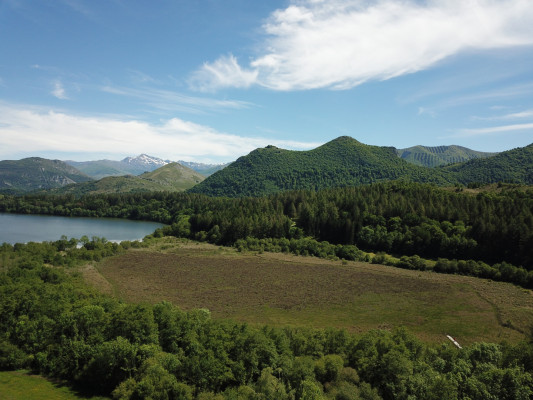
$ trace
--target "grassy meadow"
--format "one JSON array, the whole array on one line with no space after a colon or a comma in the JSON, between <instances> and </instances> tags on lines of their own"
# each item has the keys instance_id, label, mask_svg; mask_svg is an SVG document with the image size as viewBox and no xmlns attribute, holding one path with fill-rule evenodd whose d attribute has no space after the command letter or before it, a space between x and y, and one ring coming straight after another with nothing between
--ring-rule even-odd
<instances>
[{"instance_id":1,"label":"grassy meadow","mask_svg":"<svg viewBox=\"0 0 533 400\"><path fill-rule=\"evenodd\" d=\"M360 262L333 261L315 258L272 253L238 252L231 248L223 248L207 244L164 238L156 241L147 249L132 249L123 254L106 259L100 263L84 267L83 273L87 281L104 291L127 301L156 303L163 300L170 301L183 309L206 308L210 310L213 318L279 326L303 326L317 328L335 327L358 333L377 328L387 329L403 325L424 341L436 343L447 341L445 334L453 335L462 345L480 341L499 342L503 341L516 342L524 338L533 324L533 295L531 291L510 284L462 276L408 270Z\"/></svg>"},{"instance_id":2,"label":"grassy meadow","mask_svg":"<svg viewBox=\"0 0 533 400\"><path fill-rule=\"evenodd\" d=\"M78 399L97 400L103 400L108 399L105 397L86 397L74 391L67 386L60 383L55 383L39 375L34 375L24 371L0 371L0 398L3 400L74 400Z\"/></svg>"}]
</instances>

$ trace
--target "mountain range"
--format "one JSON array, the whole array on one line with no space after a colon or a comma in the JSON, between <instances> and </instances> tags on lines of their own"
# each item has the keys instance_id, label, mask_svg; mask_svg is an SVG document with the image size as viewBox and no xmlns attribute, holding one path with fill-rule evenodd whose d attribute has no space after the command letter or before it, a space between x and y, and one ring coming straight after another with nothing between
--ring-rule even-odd
<instances>
[{"instance_id":1,"label":"mountain range","mask_svg":"<svg viewBox=\"0 0 533 400\"><path fill-rule=\"evenodd\" d=\"M229 165L231 163L217 164L209 164L194 162L190 162L179 160L178 163L193 170L198 172L206 177L207 177Z\"/></svg>"},{"instance_id":2,"label":"mountain range","mask_svg":"<svg viewBox=\"0 0 533 400\"><path fill-rule=\"evenodd\" d=\"M85 161L81 162L67 160L66 163L76 168L85 174L95 179L99 179L110 176L139 175L144 173L153 171L173 161L162 159L144 154L135 157L127 157L120 161L108 160ZM193 170L198 172L204 176L208 176L218 170L223 168L226 164L206 164L194 162L178 161L178 163Z\"/></svg>"},{"instance_id":3,"label":"mountain range","mask_svg":"<svg viewBox=\"0 0 533 400\"><path fill-rule=\"evenodd\" d=\"M485 184L503 181L527 184L533 184L533 144L525 147L511 150L486 158L478 158L462 163L435 168L424 167L410 163L399 157L396 148L365 145L350 137L343 136L310 151L289 151L270 146L255 150L214 174L198 185L188 191L195 193L200 193L212 196L261 196L286 190L303 189L317 190L331 187L352 186L396 179L445 185L469 184L474 182Z\"/></svg>"},{"instance_id":4,"label":"mountain range","mask_svg":"<svg viewBox=\"0 0 533 400\"><path fill-rule=\"evenodd\" d=\"M396 150L399 157L411 163L422 166L431 167L443 166L448 164L464 162L472 159L492 157L498 153L482 152L473 150L460 146L455 145L447 146L438 146L430 147L418 145L412 147Z\"/></svg>"},{"instance_id":5,"label":"mountain range","mask_svg":"<svg viewBox=\"0 0 533 400\"><path fill-rule=\"evenodd\" d=\"M215 196L259 196L294 189L308 189L315 190L332 187L357 185L396 179L445 185L477 183L489 183L502 181L533 184L533 145L498 153L482 153L458 146L440 146L434 147L416 146L405 149L366 145L350 137L342 136L310 151L292 151L269 146L255 150L232 163L223 165L186 162L174 163L144 154L134 158L128 157L120 161L103 160L82 162L51 160L32 158L15 161L0 161L0 193L19 194L39 190L50 190L54 193L82 194L151 191L187 191ZM206 173L217 171L204 180ZM467 162L449 163L463 159Z\"/></svg>"},{"instance_id":6,"label":"mountain range","mask_svg":"<svg viewBox=\"0 0 533 400\"><path fill-rule=\"evenodd\" d=\"M192 188L190 192L206 194L212 196L261 196L285 190L300 189L318 190L330 187L352 186L402 178L422 182L429 182L441 185L453 185L456 181L449 178L445 171L414 165L398 157L396 148L365 145L350 137L344 135L317 148L307 151L290 151L271 146L254 150L246 156L241 157L225 168L212 175L200 184Z\"/></svg>"}]
</instances>

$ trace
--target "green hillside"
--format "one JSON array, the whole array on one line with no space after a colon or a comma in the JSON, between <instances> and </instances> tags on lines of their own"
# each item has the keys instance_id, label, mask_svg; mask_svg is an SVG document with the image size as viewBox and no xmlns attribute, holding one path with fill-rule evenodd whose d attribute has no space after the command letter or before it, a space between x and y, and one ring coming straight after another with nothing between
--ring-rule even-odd
<instances>
[{"instance_id":1,"label":"green hillside","mask_svg":"<svg viewBox=\"0 0 533 400\"><path fill-rule=\"evenodd\" d=\"M447 146L439 146L429 147L420 145L402 149L397 149L397 154L403 159L413 164L428 167L433 167L456 163L464 162L473 159L490 157L495 155L498 153L481 152L473 150L460 146L455 145Z\"/></svg>"},{"instance_id":2,"label":"green hillside","mask_svg":"<svg viewBox=\"0 0 533 400\"><path fill-rule=\"evenodd\" d=\"M365 145L350 137L343 136L310 151L289 151L270 146L252 151L249 155L242 157L222 170L217 172L192 189L191 192L207 194L213 196L259 196L292 189L309 189L316 190L331 187L351 186L401 178L419 182L429 182L439 184L451 184L455 181L442 171L434 170L410 164L398 157L394 148Z\"/></svg>"},{"instance_id":3,"label":"green hillside","mask_svg":"<svg viewBox=\"0 0 533 400\"><path fill-rule=\"evenodd\" d=\"M18 160L8 160L0 161L0 192L13 194L29 192L34 190L56 188L75 183L82 182L86 182L92 179L75 168L59 160L51 160L35 157Z\"/></svg>"},{"instance_id":4,"label":"green hillside","mask_svg":"<svg viewBox=\"0 0 533 400\"><path fill-rule=\"evenodd\" d=\"M183 191L190 188L203 181L206 177L201 174L176 162L166 165L151 172L146 172L138 177L142 179L170 188L166 190L177 191Z\"/></svg>"},{"instance_id":5,"label":"green hillside","mask_svg":"<svg viewBox=\"0 0 533 400\"><path fill-rule=\"evenodd\" d=\"M125 176L111 176L100 179L100 180L70 185L60 188L49 190L48 193L53 194L71 194L78 196L93 194L126 193L159 191L168 190L163 188L160 184L148 181L132 175L127 175Z\"/></svg>"},{"instance_id":6,"label":"green hillside","mask_svg":"<svg viewBox=\"0 0 533 400\"><path fill-rule=\"evenodd\" d=\"M511 182L526 184L533 184L533 145L500 153L491 157L474 159L467 162L438 168L431 168L415 165L399 157L396 149L392 147L384 147L365 145L352 138L343 136L310 151L290 151L271 146L255 150L218 172L209 177L205 181L191 189L190 192L216 196L238 197L243 196L261 196L287 190L302 189L316 190L334 187L353 186L397 179L414 182L442 185L468 184L473 182L480 183ZM464 149L463 154L473 155Z\"/></svg>"},{"instance_id":7,"label":"green hillside","mask_svg":"<svg viewBox=\"0 0 533 400\"><path fill-rule=\"evenodd\" d=\"M465 163L447 166L442 168L443 171L455 173L458 179L461 183L466 184L473 182L484 184L498 182L509 182L527 184L533 184L533 143L525 147L519 148L500 153L489 158L471 160Z\"/></svg>"},{"instance_id":8,"label":"green hillside","mask_svg":"<svg viewBox=\"0 0 533 400\"><path fill-rule=\"evenodd\" d=\"M139 176L130 175L105 177L100 180L70 185L65 187L52 190L51 193L56 194L73 194L77 196L92 194L124 193L143 192L159 192L163 191L172 192L179 192L190 188L205 179L202 175L177 163L170 163L154 171L145 173Z\"/></svg>"}]
</instances>

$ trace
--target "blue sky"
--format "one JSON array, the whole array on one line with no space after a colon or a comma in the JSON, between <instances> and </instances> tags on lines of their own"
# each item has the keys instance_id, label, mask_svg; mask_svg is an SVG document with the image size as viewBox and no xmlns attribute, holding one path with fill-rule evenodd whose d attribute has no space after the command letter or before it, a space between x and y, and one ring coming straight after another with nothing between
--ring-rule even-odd
<instances>
[{"instance_id":1,"label":"blue sky","mask_svg":"<svg viewBox=\"0 0 533 400\"><path fill-rule=\"evenodd\" d=\"M154 1L124 0L0 0L0 159L17 159L30 156L75 160L116 159L144 153L167 159L208 162L227 162L269 143L287 149L308 150L344 134L367 144L402 148L420 144L429 146L457 144L481 151L502 151L533 143L533 2L529 0L275 0L265 1L239 0Z\"/></svg>"}]
</instances>

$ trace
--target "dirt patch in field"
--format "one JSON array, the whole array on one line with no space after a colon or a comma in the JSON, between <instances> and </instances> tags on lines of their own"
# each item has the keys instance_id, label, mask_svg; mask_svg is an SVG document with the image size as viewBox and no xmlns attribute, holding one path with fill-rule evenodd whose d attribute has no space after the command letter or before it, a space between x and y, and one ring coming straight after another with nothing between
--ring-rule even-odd
<instances>
[{"instance_id":1,"label":"dirt patch in field","mask_svg":"<svg viewBox=\"0 0 533 400\"><path fill-rule=\"evenodd\" d=\"M131 250L121 255L108 259L96 266L99 272L111 284L116 295L128 301L154 303L163 300L170 301L183 309L208 308L215 318L227 318L254 323L265 323L277 325L301 325L317 327L335 326L357 331L382 327L407 326L425 340L439 341L448 333L466 343L479 340L519 340L533 322L533 297L529 291L507 284L466 277L407 270L365 263L332 261L315 258L269 253L260 254L248 253L239 254L234 250L190 243L156 250Z\"/></svg>"}]
</instances>

